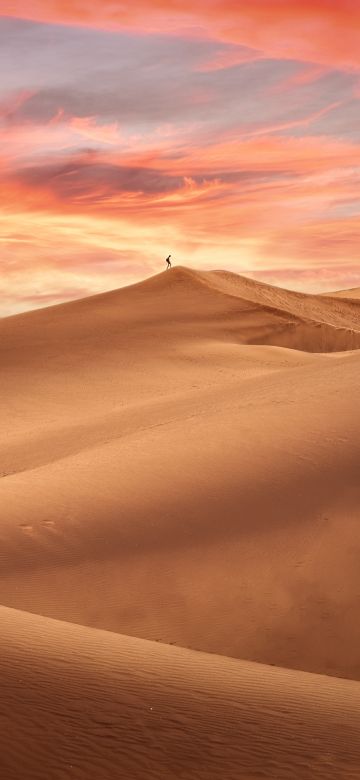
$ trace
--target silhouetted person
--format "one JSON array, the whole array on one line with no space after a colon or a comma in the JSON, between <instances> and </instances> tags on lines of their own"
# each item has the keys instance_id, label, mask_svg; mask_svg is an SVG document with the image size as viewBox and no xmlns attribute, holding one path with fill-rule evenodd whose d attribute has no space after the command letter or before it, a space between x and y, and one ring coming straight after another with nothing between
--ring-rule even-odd
<instances>
[{"instance_id":1,"label":"silhouetted person","mask_svg":"<svg viewBox=\"0 0 360 780\"><path fill-rule=\"evenodd\" d=\"M169 255L166 259L167 267L167 271L170 267L171 269L171 255Z\"/></svg>"}]
</instances>

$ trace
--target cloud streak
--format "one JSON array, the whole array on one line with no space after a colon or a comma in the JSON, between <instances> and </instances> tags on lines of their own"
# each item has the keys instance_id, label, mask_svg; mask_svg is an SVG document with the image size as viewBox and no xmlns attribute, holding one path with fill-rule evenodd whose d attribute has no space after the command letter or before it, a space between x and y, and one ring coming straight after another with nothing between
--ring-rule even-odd
<instances>
[{"instance_id":1,"label":"cloud streak","mask_svg":"<svg viewBox=\"0 0 360 780\"><path fill-rule=\"evenodd\" d=\"M271 57L292 59L295 53L299 60L347 68L358 68L360 63L360 53L358 43L358 31L360 24L360 8L357 0L304 0L300 3L289 3L282 0L254 0L250 3L240 3L235 0L212 0L205 4L196 4L186 0L140 0L136 3L126 4L112 0L104 0L101 4L89 3L82 0L33 0L30 5L23 0L3 0L3 15L61 24L92 26L102 28L147 30L153 33L184 34L200 37L208 36L218 40L253 48Z\"/></svg>"}]
</instances>

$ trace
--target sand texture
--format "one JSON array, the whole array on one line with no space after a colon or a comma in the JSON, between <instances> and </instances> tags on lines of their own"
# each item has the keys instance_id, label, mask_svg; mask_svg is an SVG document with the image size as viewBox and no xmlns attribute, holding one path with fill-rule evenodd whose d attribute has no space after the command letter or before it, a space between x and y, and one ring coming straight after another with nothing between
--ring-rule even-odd
<instances>
[{"instance_id":1,"label":"sand texture","mask_svg":"<svg viewBox=\"0 0 360 780\"><path fill-rule=\"evenodd\" d=\"M87 629L2 608L0 612L2 628L0 642L2 664L1 731L4 776L9 780L41 780L69 778L112 780L116 778L201 778L254 778L314 780L326 778L357 778L360 761L360 684L313 675L268 667L171 647L91 629Z\"/></svg>"},{"instance_id":2,"label":"sand texture","mask_svg":"<svg viewBox=\"0 0 360 780\"><path fill-rule=\"evenodd\" d=\"M203 272L177 267L132 287L0 320L1 413L0 446L0 631L1 716L0 755L6 780L85 778L241 778L360 778L359 728L360 724L360 541L359 518L360 494L360 291L313 296L286 291L223 271Z\"/></svg>"}]
</instances>

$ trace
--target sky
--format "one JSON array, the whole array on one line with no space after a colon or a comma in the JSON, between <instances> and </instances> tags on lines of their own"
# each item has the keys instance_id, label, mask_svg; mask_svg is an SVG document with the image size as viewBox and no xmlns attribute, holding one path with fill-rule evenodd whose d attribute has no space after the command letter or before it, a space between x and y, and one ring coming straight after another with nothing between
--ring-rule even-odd
<instances>
[{"instance_id":1,"label":"sky","mask_svg":"<svg viewBox=\"0 0 360 780\"><path fill-rule=\"evenodd\" d=\"M291 289L315 292L360 286L360 0L207 0L201 3L175 0L1 0L0 29L0 317L130 284L164 269L164 258L171 252L174 263L202 269L227 269Z\"/></svg>"}]
</instances>

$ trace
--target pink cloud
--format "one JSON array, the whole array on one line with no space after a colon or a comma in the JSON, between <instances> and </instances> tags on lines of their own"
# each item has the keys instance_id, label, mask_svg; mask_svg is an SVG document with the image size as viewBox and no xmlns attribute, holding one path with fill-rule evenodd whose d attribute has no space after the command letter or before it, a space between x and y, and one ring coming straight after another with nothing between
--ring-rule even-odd
<instances>
[{"instance_id":1,"label":"pink cloud","mask_svg":"<svg viewBox=\"0 0 360 780\"><path fill-rule=\"evenodd\" d=\"M84 138L93 140L108 144L118 144L120 140L120 134L118 122L107 124L99 124L96 116L84 117L75 117L77 116L70 118L69 122L70 128Z\"/></svg>"},{"instance_id":2,"label":"pink cloud","mask_svg":"<svg viewBox=\"0 0 360 780\"><path fill-rule=\"evenodd\" d=\"M360 68L360 50L358 38L360 23L360 8L358 0L304 0L300 3L289 3L282 0L254 0L250 3L240 3L236 0L217 0L197 5L187 0L140 0L132 4L117 3L112 0L105 0L101 3L85 4L80 0L32 0L30 5L23 0L3 0L2 14L44 21L95 26L113 29L120 28L138 29L144 32L156 32L205 36L255 49L271 57L303 60L328 66L349 69Z\"/></svg>"},{"instance_id":3,"label":"pink cloud","mask_svg":"<svg viewBox=\"0 0 360 780\"><path fill-rule=\"evenodd\" d=\"M326 75L330 71L330 67L315 65L316 66L308 65L306 67L293 74L287 78L282 80L270 89L270 94L279 94L291 91L295 88L309 85L314 83Z\"/></svg>"},{"instance_id":4,"label":"pink cloud","mask_svg":"<svg viewBox=\"0 0 360 780\"><path fill-rule=\"evenodd\" d=\"M219 48L218 52L210 59L205 61L196 69L200 72L208 72L220 70L236 66L240 64L252 62L262 59L263 55L259 52L241 47Z\"/></svg>"},{"instance_id":5,"label":"pink cloud","mask_svg":"<svg viewBox=\"0 0 360 780\"><path fill-rule=\"evenodd\" d=\"M282 132L282 131L301 127L308 127L319 119L342 105L341 101L336 101L325 107L302 118L275 123L272 125L266 125L262 127L261 126L255 129L250 129L248 134L251 136L264 135Z\"/></svg>"}]
</instances>

